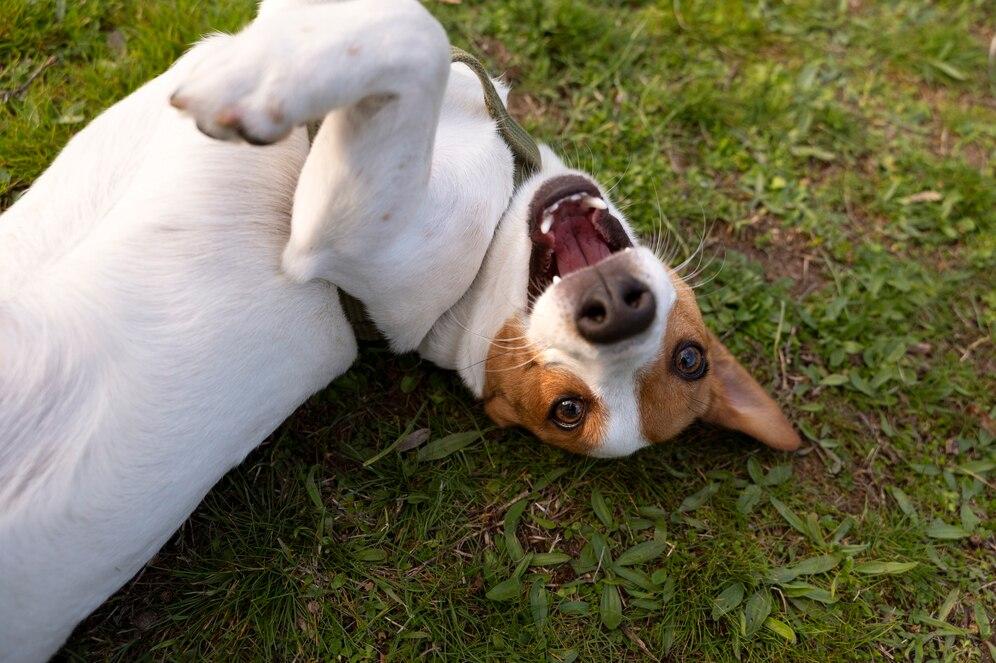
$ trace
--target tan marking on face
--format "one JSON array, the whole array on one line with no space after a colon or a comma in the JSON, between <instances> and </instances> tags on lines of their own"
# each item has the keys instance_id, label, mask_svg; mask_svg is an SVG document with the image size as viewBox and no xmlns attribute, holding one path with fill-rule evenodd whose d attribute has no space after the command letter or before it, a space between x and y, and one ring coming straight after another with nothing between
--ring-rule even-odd
<instances>
[{"instance_id":1,"label":"tan marking on face","mask_svg":"<svg viewBox=\"0 0 996 663\"><path fill-rule=\"evenodd\" d=\"M485 412L501 427L520 426L528 430L543 442L580 454L587 454L601 445L607 423L607 415L603 405L582 379L561 367L548 368L544 364L536 347L524 340L524 330L519 318L512 318L505 324L492 342L486 363L484 394ZM563 397L578 397L585 401L587 407L584 421L574 429L564 430L549 420L548 416L552 405Z\"/></svg>"},{"instance_id":2,"label":"tan marking on face","mask_svg":"<svg viewBox=\"0 0 996 663\"><path fill-rule=\"evenodd\" d=\"M673 369L673 355L678 345L690 340L705 349L705 358L709 361L711 336L706 329L692 290L683 280L672 271L670 276L677 292L677 298L670 312L657 359L639 375L638 391L640 403L641 429L646 439L652 443L664 442L674 437L707 411L711 399L709 373L696 381L689 381L680 377Z\"/></svg>"},{"instance_id":3,"label":"tan marking on face","mask_svg":"<svg viewBox=\"0 0 996 663\"><path fill-rule=\"evenodd\" d=\"M732 355L719 339L705 328L691 289L672 271L670 275L678 296L670 313L657 360L640 376L639 393L642 432L651 443L670 440L695 420L699 419L746 434L775 449L790 450L797 449L802 442L778 405ZM703 348L708 370L700 379L692 381L682 379L673 367L674 352L684 341L692 341Z\"/></svg>"}]
</instances>

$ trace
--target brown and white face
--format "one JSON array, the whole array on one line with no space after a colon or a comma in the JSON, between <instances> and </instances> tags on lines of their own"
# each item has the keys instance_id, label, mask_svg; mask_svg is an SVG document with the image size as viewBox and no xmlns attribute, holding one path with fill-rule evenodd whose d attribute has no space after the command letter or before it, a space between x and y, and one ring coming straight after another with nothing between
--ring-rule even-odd
<instances>
[{"instance_id":1,"label":"brown and white face","mask_svg":"<svg viewBox=\"0 0 996 663\"><path fill-rule=\"evenodd\" d=\"M555 176L542 183L532 196L527 215L531 244L528 310L507 320L492 342L486 365L484 392L486 413L501 426L523 426L543 441L574 452L600 457L625 456L645 446L670 440L698 418L746 433L773 447L789 450L799 447L798 436L775 403L705 326L691 288L650 250L639 245L620 214L607 202L597 185L585 176L574 173Z\"/></svg>"}]
</instances>

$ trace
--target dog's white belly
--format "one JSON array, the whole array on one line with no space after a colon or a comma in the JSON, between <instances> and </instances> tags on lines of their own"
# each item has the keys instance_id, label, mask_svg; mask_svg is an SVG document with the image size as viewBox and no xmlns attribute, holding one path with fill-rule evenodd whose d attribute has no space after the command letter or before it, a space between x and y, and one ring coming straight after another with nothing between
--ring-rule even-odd
<instances>
[{"instance_id":1,"label":"dog's white belly","mask_svg":"<svg viewBox=\"0 0 996 663\"><path fill-rule=\"evenodd\" d=\"M45 659L75 625L137 571L166 541L214 484L312 394L345 370L355 357L356 345L333 288L321 283L296 284L280 273L280 255L287 241L292 195L308 143L300 132L278 145L259 149L207 139L165 103L178 71L171 70L110 110L80 134L26 196L0 219L0 661Z\"/></svg>"}]
</instances>

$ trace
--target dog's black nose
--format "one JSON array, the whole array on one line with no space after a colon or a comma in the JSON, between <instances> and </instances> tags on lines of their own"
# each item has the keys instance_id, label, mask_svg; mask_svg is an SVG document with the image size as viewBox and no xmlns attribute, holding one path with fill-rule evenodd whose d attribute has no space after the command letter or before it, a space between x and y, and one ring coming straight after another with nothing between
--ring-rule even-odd
<instances>
[{"instance_id":1,"label":"dog's black nose","mask_svg":"<svg viewBox=\"0 0 996 663\"><path fill-rule=\"evenodd\" d=\"M655 297L648 286L628 273L611 270L606 270L584 293L577 301L575 316L575 323L580 335L591 343L602 344L616 343L641 333L649 327L655 316L656 310Z\"/></svg>"}]
</instances>

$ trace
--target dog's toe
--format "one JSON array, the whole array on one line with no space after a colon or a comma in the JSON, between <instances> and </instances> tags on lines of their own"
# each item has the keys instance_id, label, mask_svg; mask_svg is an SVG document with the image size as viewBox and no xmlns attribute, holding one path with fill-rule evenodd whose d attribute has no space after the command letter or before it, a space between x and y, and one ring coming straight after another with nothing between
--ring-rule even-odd
<instances>
[{"instance_id":1,"label":"dog's toe","mask_svg":"<svg viewBox=\"0 0 996 663\"><path fill-rule=\"evenodd\" d=\"M180 112L193 118L199 130L206 135L220 140L243 141L252 145L266 145L274 143L286 137L294 127L303 122L295 97L296 88L288 75L282 75L277 64L268 59L266 50L253 42L241 39L218 44L211 57L198 64L169 97L169 103Z\"/></svg>"},{"instance_id":2,"label":"dog's toe","mask_svg":"<svg viewBox=\"0 0 996 663\"><path fill-rule=\"evenodd\" d=\"M189 105L189 100L178 90L170 96L169 102L171 106L181 111L185 111Z\"/></svg>"},{"instance_id":3,"label":"dog's toe","mask_svg":"<svg viewBox=\"0 0 996 663\"><path fill-rule=\"evenodd\" d=\"M239 135L238 131L228 127L222 126L212 122L197 118L195 122L197 129L206 136L213 139L225 141L233 141L238 139Z\"/></svg>"},{"instance_id":4,"label":"dog's toe","mask_svg":"<svg viewBox=\"0 0 996 663\"><path fill-rule=\"evenodd\" d=\"M245 142L255 146L264 146L272 144L274 141L258 137L246 129L243 125L239 124L236 128L238 134Z\"/></svg>"}]
</instances>

